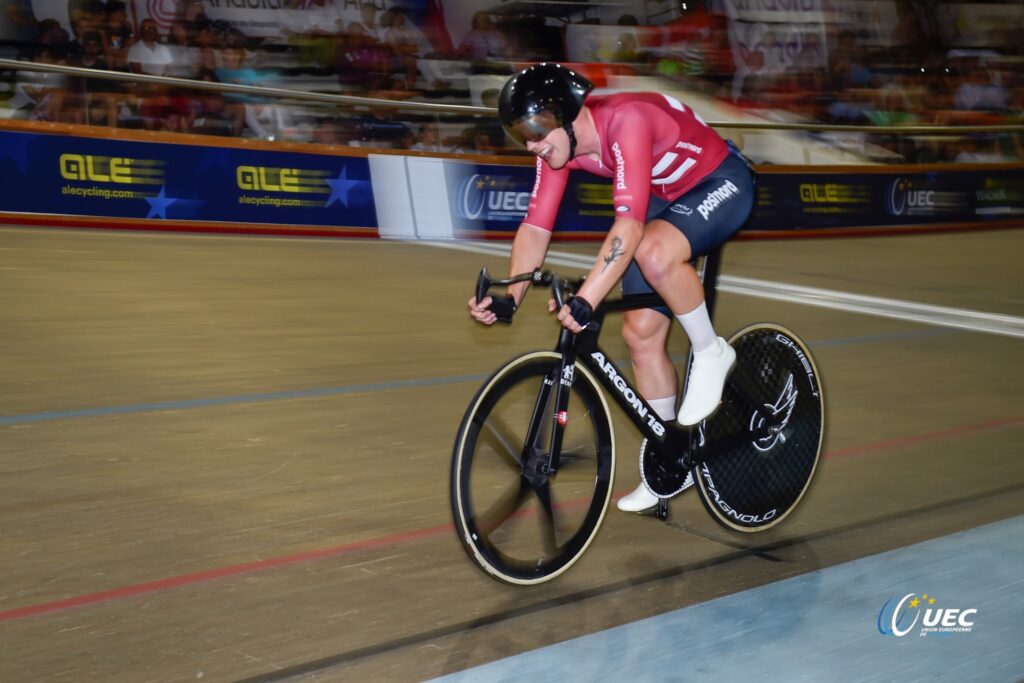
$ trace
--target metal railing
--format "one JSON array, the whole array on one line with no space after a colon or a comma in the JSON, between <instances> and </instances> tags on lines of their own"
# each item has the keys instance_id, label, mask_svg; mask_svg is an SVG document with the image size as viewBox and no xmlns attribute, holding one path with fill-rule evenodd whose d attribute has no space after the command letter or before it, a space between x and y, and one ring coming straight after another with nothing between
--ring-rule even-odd
<instances>
[{"instance_id":1,"label":"metal railing","mask_svg":"<svg viewBox=\"0 0 1024 683\"><path fill-rule=\"evenodd\" d=\"M437 115L496 116L498 111L489 107L449 104L409 99L396 100L316 92L275 87L234 84L161 76L99 70L61 65L0 59L0 70L54 73L80 78L164 86L194 91L198 90L347 107L425 112ZM922 135L951 137L990 133L1024 133L1024 125L1016 124L947 126L923 125L889 126L823 124L811 123L788 123L765 121L740 121L710 120L707 125L721 129L759 131L784 131L804 133L819 133L836 132L907 136Z\"/></svg>"}]
</instances>

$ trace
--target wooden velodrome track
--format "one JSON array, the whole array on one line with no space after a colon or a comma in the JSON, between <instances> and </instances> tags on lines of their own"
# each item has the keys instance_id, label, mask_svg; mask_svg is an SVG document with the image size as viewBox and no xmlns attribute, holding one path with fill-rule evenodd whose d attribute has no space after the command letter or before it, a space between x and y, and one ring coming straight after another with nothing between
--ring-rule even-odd
<instances>
[{"instance_id":1,"label":"wooden velodrome track","mask_svg":"<svg viewBox=\"0 0 1024 683\"><path fill-rule=\"evenodd\" d=\"M534 293L510 328L486 329L470 323L464 307L481 264L503 273L501 257L402 243L1 228L0 263L0 681L309 680L423 680L734 592L1023 513L1024 343L1018 338L723 293L716 321L723 332L763 319L784 323L810 342L824 379L830 423L819 478L796 516L767 535L740 538L717 527L691 492L673 504L674 524L612 512L586 559L558 581L535 589L508 588L485 577L466 559L450 527L447 486L452 439L465 406L487 373L516 352L553 345L554 327ZM1003 232L871 239L744 242L727 246L723 274L1024 317L1024 232ZM636 485L636 439L617 413L619 495ZM601 342L620 359L626 353L614 321ZM780 606L797 621L807 603ZM673 334L673 354L684 354L683 334ZM594 245L554 248L593 254Z\"/></svg>"}]
</instances>

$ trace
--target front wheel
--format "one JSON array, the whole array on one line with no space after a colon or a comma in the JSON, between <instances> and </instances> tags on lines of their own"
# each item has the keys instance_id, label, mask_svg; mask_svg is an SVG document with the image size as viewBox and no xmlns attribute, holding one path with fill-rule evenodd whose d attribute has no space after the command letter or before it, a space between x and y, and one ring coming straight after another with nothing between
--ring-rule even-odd
<instances>
[{"instance_id":1,"label":"front wheel","mask_svg":"<svg viewBox=\"0 0 1024 683\"><path fill-rule=\"evenodd\" d=\"M549 581L567 570L582 556L598 532L611 496L614 471L614 441L608 406L594 377L579 363L562 372L562 355L555 352L534 352L512 360L488 379L470 404L455 440L449 494L456 531L471 560L492 578L512 584L527 585ZM564 413L556 408L558 390L570 392Z\"/></svg>"},{"instance_id":2,"label":"front wheel","mask_svg":"<svg viewBox=\"0 0 1024 683\"><path fill-rule=\"evenodd\" d=\"M693 471L702 502L711 515L724 526L740 532L762 531L778 524L790 514L806 493L817 467L823 442L824 401L819 374L809 351L802 341L791 332L774 324L758 324L738 332L730 341L736 352L736 365L726 383L720 408L694 431L692 455L698 464Z\"/></svg>"}]
</instances>

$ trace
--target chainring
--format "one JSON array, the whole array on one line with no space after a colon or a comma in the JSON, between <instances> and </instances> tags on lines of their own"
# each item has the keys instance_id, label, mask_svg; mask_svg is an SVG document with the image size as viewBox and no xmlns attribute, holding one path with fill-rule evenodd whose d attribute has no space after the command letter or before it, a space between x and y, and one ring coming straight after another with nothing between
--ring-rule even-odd
<instances>
[{"instance_id":1,"label":"chainring","mask_svg":"<svg viewBox=\"0 0 1024 683\"><path fill-rule=\"evenodd\" d=\"M669 498L683 491L686 487L686 480L691 471L682 465L682 455L671 456L660 452L651 446L649 440L645 438L641 444L640 453L640 471L643 482L652 493L661 498Z\"/></svg>"}]
</instances>

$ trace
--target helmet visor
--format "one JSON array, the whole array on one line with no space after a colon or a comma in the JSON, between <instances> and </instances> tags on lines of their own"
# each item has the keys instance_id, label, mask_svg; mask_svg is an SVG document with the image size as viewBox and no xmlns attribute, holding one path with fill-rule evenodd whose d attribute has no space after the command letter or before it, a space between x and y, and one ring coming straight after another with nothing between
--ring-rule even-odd
<instances>
[{"instance_id":1,"label":"helmet visor","mask_svg":"<svg viewBox=\"0 0 1024 683\"><path fill-rule=\"evenodd\" d=\"M539 142L554 130L562 127L561 118L551 111L541 111L541 112L520 117L504 128L506 132L518 145L525 147L528 142Z\"/></svg>"}]
</instances>

